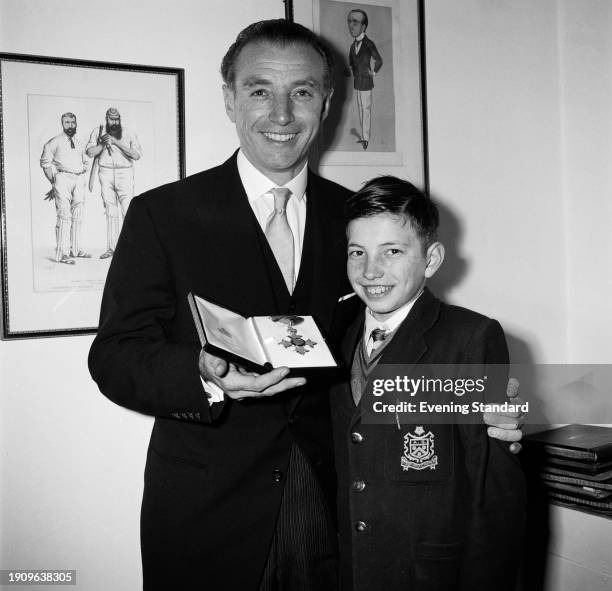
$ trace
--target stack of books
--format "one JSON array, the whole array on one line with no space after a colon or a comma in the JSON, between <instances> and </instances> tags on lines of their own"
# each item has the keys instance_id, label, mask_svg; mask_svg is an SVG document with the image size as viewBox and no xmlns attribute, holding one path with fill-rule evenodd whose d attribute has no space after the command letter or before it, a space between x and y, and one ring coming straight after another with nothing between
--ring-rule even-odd
<instances>
[{"instance_id":1,"label":"stack of books","mask_svg":"<svg viewBox=\"0 0 612 591\"><path fill-rule=\"evenodd\" d=\"M607 427L574 424L526 436L526 451L537 463L540 478L549 498L556 503L577 508L591 512L612 516L612 427Z\"/></svg>"}]
</instances>

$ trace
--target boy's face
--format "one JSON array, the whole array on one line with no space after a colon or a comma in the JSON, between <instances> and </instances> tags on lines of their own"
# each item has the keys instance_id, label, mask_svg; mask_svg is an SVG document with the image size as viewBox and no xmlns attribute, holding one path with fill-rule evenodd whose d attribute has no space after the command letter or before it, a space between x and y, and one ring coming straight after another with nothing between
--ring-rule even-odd
<instances>
[{"instance_id":1,"label":"boy's face","mask_svg":"<svg viewBox=\"0 0 612 591\"><path fill-rule=\"evenodd\" d=\"M348 248L347 273L354 291L370 309L377 320L384 321L398 309L418 295L425 283L426 278L433 276L443 260L444 248L439 242L432 244L424 254L421 242L410 221L404 216L385 213L353 220L347 226Z\"/></svg>"}]
</instances>

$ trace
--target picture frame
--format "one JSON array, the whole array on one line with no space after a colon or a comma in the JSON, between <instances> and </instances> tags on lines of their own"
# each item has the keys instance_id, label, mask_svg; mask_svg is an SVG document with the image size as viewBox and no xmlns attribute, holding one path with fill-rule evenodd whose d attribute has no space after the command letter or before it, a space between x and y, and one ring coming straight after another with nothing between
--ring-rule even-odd
<instances>
[{"instance_id":1,"label":"picture frame","mask_svg":"<svg viewBox=\"0 0 612 591\"><path fill-rule=\"evenodd\" d=\"M424 9L423 0L368 0L356 2L344 0L295 0L288 9L294 21L314 30L331 48L335 62L334 91L330 112L324 126L318 151L320 165L363 166L402 166L408 178L428 191L428 176ZM353 43L359 37L353 37L348 25L348 14L356 10L365 12L368 20L364 33L371 43L364 43L365 51L361 53L361 42L355 55L362 54L351 62ZM365 131L367 116L368 100L370 104L370 132ZM377 64L376 51L383 64Z\"/></svg>"},{"instance_id":2,"label":"picture frame","mask_svg":"<svg viewBox=\"0 0 612 591\"><path fill-rule=\"evenodd\" d=\"M132 196L185 177L184 118L184 70L180 68L102 62L18 54L0 53L0 137L1 205L2 339L13 339L90 334L96 332L103 286L122 221Z\"/></svg>"}]
</instances>

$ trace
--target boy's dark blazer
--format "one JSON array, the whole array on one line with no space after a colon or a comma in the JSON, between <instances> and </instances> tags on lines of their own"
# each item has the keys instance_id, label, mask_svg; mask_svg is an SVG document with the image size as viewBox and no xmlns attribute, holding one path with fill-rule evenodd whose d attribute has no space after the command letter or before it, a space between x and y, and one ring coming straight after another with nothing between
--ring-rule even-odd
<instances>
[{"instance_id":1,"label":"boy's dark blazer","mask_svg":"<svg viewBox=\"0 0 612 591\"><path fill-rule=\"evenodd\" d=\"M465 590L513 590L523 526L525 497L524 480L517 458L509 452L507 443L488 438L485 425L423 425L425 432L432 431L438 464L435 469L404 469L401 464L406 433L415 433L416 426L399 414L399 425L374 425L361 423L361 407L355 408L348 383L343 383L332 390L331 401L338 479L338 512L341 553L342 589L369 590L373 589L426 591ZM505 364L509 360L504 335L499 323L469 310L444 304L426 289L382 352L379 364L401 364L414 378L419 376L418 364ZM343 345L343 360L350 366L356 346L361 345L363 312L349 330Z\"/></svg>"},{"instance_id":2,"label":"boy's dark blazer","mask_svg":"<svg viewBox=\"0 0 612 591\"><path fill-rule=\"evenodd\" d=\"M156 417L148 450L141 520L141 538L146 588L194 589L205 583L208 589L256 589L269 551L281 499L292 442L296 442L316 472L332 507L335 503L335 480L327 388L317 388L316 383L265 399L208 404L198 373L199 342L187 300L189 290L247 316L286 313L314 314L325 329L329 328L338 297L346 293L345 265L346 247L342 207L349 191L309 172L307 186L307 216L302 259L296 289L290 295L265 237L251 209L239 177L235 155L223 165L151 191L132 200L109 272L103 296L99 331L89 354L90 371L104 394L119 405Z\"/></svg>"}]
</instances>

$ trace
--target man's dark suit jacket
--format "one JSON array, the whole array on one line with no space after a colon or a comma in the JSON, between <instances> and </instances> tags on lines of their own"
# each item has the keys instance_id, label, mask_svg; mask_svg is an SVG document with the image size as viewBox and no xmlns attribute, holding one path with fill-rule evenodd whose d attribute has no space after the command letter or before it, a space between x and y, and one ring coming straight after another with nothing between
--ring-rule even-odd
<instances>
[{"instance_id":1,"label":"man's dark suit jacket","mask_svg":"<svg viewBox=\"0 0 612 591\"><path fill-rule=\"evenodd\" d=\"M346 293L345 265L346 247L342 207L349 191L309 172L307 187L307 214L302 260L294 294L290 295L265 237L251 209L238 175L235 155L223 165L151 191L132 200L109 272L103 296L99 331L90 351L89 368L101 391L116 404L156 417L148 452L141 520L141 537L145 588L194 589L205 583L207 589L256 589L267 558L282 494L290 449L295 441L314 468L332 507L335 500L335 480L327 388L318 388L315 383L276 396L237 403L230 399L209 406L198 372L199 343L187 300L188 291L222 304L246 316L288 313L315 315L324 329L329 329L338 297Z\"/></svg>"},{"instance_id":2,"label":"man's dark suit jacket","mask_svg":"<svg viewBox=\"0 0 612 591\"><path fill-rule=\"evenodd\" d=\"M371 68L371 60L374 59L374 66L373 70L376 74L381 68L384 62L373 41L366 36L364 36L358 53L355 52L355 43L352 44L349 51L349 62L354 78L354 89L363 91L370 90L374 87L374 80Z\"/></svg>"},{"instance_id":3,"label":"man's dark suit jacket","mask_svg":"<svg viewBox=\"0 0 612 591\"><path fill-rule=\"evenodd\" d=\"M343 590L383 590L442 591L459 589L467 591L513 590L524 519L524 479L517 458L509 452L507 444L488 438L485 425L422 425L425 432L431 431L438 463L435 469L414 470L401 467L406 433L420 432L400 414L400 425L364 424L361 420L362 405L369 403L365 394L359 408L355 407L349 385L345 383L333 388L331 399L338 478L340 549ZM384 364L401 364L412 377L420 377L418 364L507 364L508 356L504 335L499 323L469 310L442 303L426 289L381 354L378 369ZM343 355L349 367L357 345L362 347L363 318L362 314L349 330L343 346ZM356 531L358 520L366 524L365 531ZM505 382L501 379L499 396L504 397Z\"/></svg>"}]
</instances>

